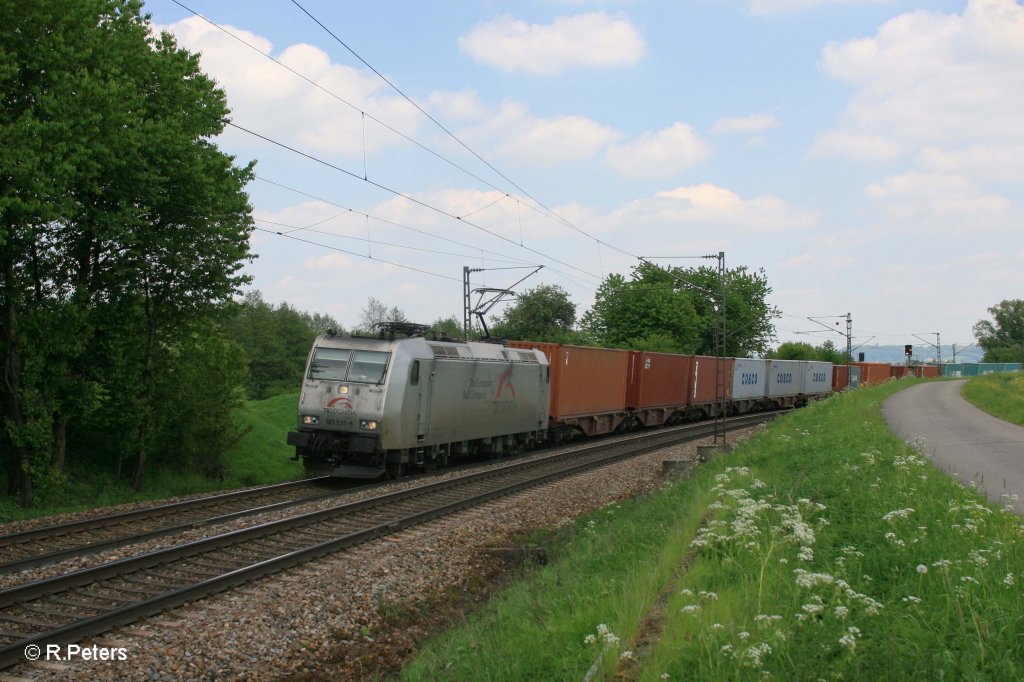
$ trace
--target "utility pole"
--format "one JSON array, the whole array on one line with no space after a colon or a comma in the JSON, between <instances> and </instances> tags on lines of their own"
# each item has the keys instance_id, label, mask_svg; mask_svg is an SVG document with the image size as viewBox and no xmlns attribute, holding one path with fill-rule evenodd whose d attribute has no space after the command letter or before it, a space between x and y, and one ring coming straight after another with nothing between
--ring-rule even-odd
<instances>
[{"instance_id":1,"label":"utility pole","mask_svg":"<svg viewBox=\"0 0 1024 682\"><path fill-rule=\"evenodd\" d=\"M846 354L847 364L852 363L852 320L851 313L848 312L846 316L846 338L847 342L846 347Z\"/></svg>"},{"instance_id":2,"label":"utility pole","mask_svg":"<svg viewBox=\"0 0 1024 682\"><path fill-rule=\"evenodd\" d=\"M940 333L937 332L933 333L926 333L924 334L934 335L936 338L936 342L933 344L920 336L916 334L911 334L919 339L923 341L927 344L935 348L936 352L937 363L941 365L941 354Z\"/></svg>"},{"instance_id":3,"label":"utility pole","mask_svg":"<svg viewBox=\"0 0 1024 682\"><path fill-rule=\"evenodd\" d=\"M716 397L720 403L715 422L714 445L718 444L720 439L723 447L727 446L726 432L722 420L725 416L727 401L727 367L725 359L726 321L725 290L725 251L720 251L717 256L718 264L718 289L719 307L715 332L716 358ZM716 258L716 256L709 256L709 258Z\"/></svg>"}]
</instances>

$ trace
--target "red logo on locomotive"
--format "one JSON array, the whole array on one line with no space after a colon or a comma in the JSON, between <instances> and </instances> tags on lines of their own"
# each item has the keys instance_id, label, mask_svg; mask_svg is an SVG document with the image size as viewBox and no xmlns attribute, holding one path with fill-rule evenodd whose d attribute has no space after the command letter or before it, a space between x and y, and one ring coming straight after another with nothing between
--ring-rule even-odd
<instances>
[{"instance_id":1,"label":"red logo on locomotive","mask_svg":"<svg viewBox=\"0 0 1024 682\"><path fill-rule=\"evenodd\" d=\"M326 406L326 408L332 408L337 404L341 408L351 410L355 409L347 397L337 397L330 401Z\"/></svg>"},{"instance_id":2,"label":"red logo on locomotive","mask_svg":"<svg viewBox=\"0 0 1024 682\"><path fill-rule=\"evenodd\" d=\"M496 399L501 399L503 391L507 388L511 391L512 398L515 399L516 395L516 390L514 385L511 380L512 368L509 368L503 373L499 379L497 390L495 396Z\"/></svg>"}]
</instances>

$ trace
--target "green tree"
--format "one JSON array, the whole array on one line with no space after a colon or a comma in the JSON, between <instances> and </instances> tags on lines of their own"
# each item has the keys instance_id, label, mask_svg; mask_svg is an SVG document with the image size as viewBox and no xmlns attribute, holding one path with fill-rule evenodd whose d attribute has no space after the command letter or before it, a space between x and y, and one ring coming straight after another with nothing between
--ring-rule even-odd
<instances>
[{"instance_id":1,"label":"green tree","mask_svg":"<svg viewBox=\"0 0 1024 682\"><path fill-rule=\"evenodd\" d=\"M576 305L571 301L567 292L557 285L541 285L528 290L517 296L515 302L506 307L501 315L492 317L492 335L501 338L523 340L557 342L566 342L574 339L573 327L576 321Z\"/></svg>"},{"instance_id":2,"label":"green tree","mask_svg":"<svg viewBox=\"0 0 1024 682\"><path fill-rule=\"evenodd\" d=\"M771 359L786 360L805 360L807 361L819 359L817 351L811 344L804 342L784 342L775 350L765 356Z\"/></svg>"},{"instance_id":3,"label":"green tree","mask_svg":"<svg viewBox=\"0 0 1024 682\"><path fill-rule=\"evenodd\" d=\"M405 311L395 306L389 307L380 300L372 296L367 299L367 304L361 309L359 325L353 332L365 335L375 334L377 325L389 322L409 322Z\"/></svg>"},{"instance_id":4,"label":"green tree","mask_svg":"<svg viewBox=\"0 0 1024 682\"><path fill-rule=\"evenodd\" d=\"M979 346L985 350L983 362L1024 362L1024 300L1016 299L1003 301L987 310L994 320L981 320L975 324L973 330Z\"/></svg>"},{"instance_id":5,"label":"green tree","mask_svg":"<svg viewBox=\"0 0 1024 682\"><path fill-rule=\"evenodd\" d=\"M430 326L431 333L441 337L445 337L455 339L461 339L464 334L463 325L454 314L448 317L436 319Z\"/></svg>"},{"instance_id":6,"label":"green tree","mask_svg":"<svg viewBox=\"0 0 1024 682\"><path fill-rule=\"evenodd\" d=\"M283 391L296 390L301 382L306 360L315 337L330 330L340 334L342 327L334 318L326 314L302 312L287 303L274 306L266 302L259 291L249 291L234 307L222 324L228 338L242 348L248 370L246 384L248 396L253 399L264 399Z\"/></svg>"},{"instance_id":7,"label":"green tree","mask_svg":"<svg viewBox=\"0 0 1024 682\"><path fill-rule=\"evenodd\" d=\"M815 348L817 355L817 359L823 361L830 362L837 365L846 364L847 358L845 351L842 351L837 348L834 342L830 340L827 340Z\"/></svg>"},{"instance_id":8,"label":"green tree","mask_svg":"<svg viewBox=\"0 0 1024 682\"><path fill-rule=\"evenodd\" d=\"M649 349L673 352L692 353L698 350L699 338L698 319L688 287L667 271L647 263L642 263L634 267L629 280L618 274L609 275L599 287L593 306L582 316L581 325L588 337L600 345L611 347L647 349L642 346L645 341L655 340L658 347Z\"/></svg>"},{"instance_id":9,"label":"green tree","mask_svg":"<svg viewBox=\"0 0 1024 682\"><path fill-rule=\"evenodd\" d=\"M763 269L751 273L745 265L734 269L726 269L724 278L725 296L725 355L740 357L762 356L767 352L775 336L773 321L781 315L778 309L768 303L767 298L772 292ZM690 292L699 320L700 339L699 353L714 354L714 332L720 286L717 269L705 266L693 269L671 269L672 274L690 286Z\"/></svg>"},{"instance_id":10,"label":"green tree","mask_svg":"<svg viewBox=\"0 0 1024 682\"><path fill-rule=\"evenodd\" d=\"M223 130L227 115L224 94L199 70L197 57L179 49L169 35L152 36L138 0L42 0L25 5L0 4L0 78L5 96L0 114L0 241L0 308L2 315L3 402L9 485L17 486L23 506L32 503L32 479L47 461L60 461L67 422L97 416L104 402L120 401L129 426L119 439L135 446L134 484L139 487L150 447L157 353L193 322L209 315L246 279L238 272L248 255L250 209L243 187L252 176L251 167L238 168L209 141ZM131 351L115 362L95 354L111 349L114 335ZM118 363L118 385L95 368ZM79 389L102 400L68 400Z\"/></svg>"}]
</instances>

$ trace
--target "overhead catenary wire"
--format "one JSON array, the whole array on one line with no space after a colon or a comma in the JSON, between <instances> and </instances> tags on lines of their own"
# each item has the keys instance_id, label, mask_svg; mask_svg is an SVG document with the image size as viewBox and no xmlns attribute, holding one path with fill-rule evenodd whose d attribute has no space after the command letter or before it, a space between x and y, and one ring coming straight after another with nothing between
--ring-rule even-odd
<instances>
[{"instance_id":1,"label":"overhead catenary wire","mask_svg":"<svg viewBox=\"0 0 1024 682\"><path fill-rule=\"evenodd\" d=\"M500 253L475 246L421 229L351 208L333 201L256 174L255 179L291 192L358 215L365 216L383 223L479 252L482 259L484 253L509 259L513 261L529 265L530 261L508 254ZM584 282L557 268L546 266L547 270L578 286L591 292L597 291L590 283Z\"/></svg>"},{"instance_id":2,"label":"overhead catenary wire","mask_svg":"<svg viewBox=\"0 0 1024 682\"><path fill-rule=\"evenodd\" d=\"M255 222L287 228L287 231L273 231L281 236L287 236L299 231L305 231L320 235L362 242L370 242L374 245L410 250L425 253L463 258L477 258L476 254L455 253L384 241L376 239L372 240L365 237L357 237L314 229L314 226L301 227L262 218L254 217ZM486 258L486 262L505 263L516 263L521 261L492 258ZM319 224L327 221L321 221L313 225ZM526 265L516 267L531 267ZM339 216L335 215L332 219Z\"/></svg>"},{"instance_id":3,"label":"overhead catenary wire","mask_svg":"<svg viewBox=\"0 0 1024 682\"><path fill-rule=\"evenodd\" d=\"M370 256L358 253L337 247L320 243L283 233L254 226L254 230L272 234L288 239L317 246L323 248L358 257L387 264L396 267L452 281L461 283L461 279L411 266L406 265L388 260Z\"/></svg>"},{"instance_id":4,"label":"overhead catenary wire","mask_svg":"<svg viewBox=\"0 0 1024 682\"><path fill-rule=\"evenodd\" d=\"M251 135L288 151L375 187L442 215L453 219L508 243L563 266L600 281L601 277L569 263L549 255L532 247L520 245L511 239L471 221L466 220L444 209L413 197L376 181L362 178L359 174L308 153L304 152L284 143L229 121L226 125Z\"/></svg>"}]
</instances>

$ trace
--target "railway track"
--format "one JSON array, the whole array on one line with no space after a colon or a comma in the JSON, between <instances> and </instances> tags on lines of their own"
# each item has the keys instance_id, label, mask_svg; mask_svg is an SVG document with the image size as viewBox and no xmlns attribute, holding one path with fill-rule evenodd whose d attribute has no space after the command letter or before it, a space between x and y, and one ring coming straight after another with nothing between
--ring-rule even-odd
<instances>
[{"instance_id":1,"label":"railway track","mask_svg":"<svg viewBox=\"0 0 1024 682\"><path fill-rule=\"evenodd\" d=\"M35 529L0 536L0 574L6 574L180 532L202 526L226 522L244 516L266 512L341 494L330 484L331 478L327 476L233 492Z\"/></svg>"},{"instance_id":2,"label":"railway track","mask_svg":"<svg viewBox=\"0 0 1024 682\"><path fill-rule=\"evenodd\" d=\"M360 543L539 484L680 443L709 436L715 431L711 423L669 429L525 461L516 461L498 467L252 527L0 591L0 668L18 663L26 646L72 643L87 635L94 634ZM723 420L728 429L742 428L774 417L774 413Z\"/></svg>"}]
</instances>

